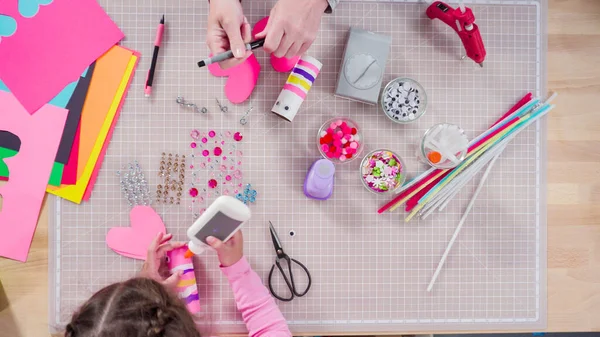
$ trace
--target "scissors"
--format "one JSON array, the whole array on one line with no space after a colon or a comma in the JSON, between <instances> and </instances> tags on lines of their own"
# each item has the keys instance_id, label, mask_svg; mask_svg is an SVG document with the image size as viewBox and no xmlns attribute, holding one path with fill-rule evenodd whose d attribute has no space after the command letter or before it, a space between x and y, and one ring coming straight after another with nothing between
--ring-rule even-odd
<instances>
[{"instance_id":1,"label":"scissors","mask_svg":"<svg viewBox=\"0 0 600 337\"><path fill-rule=\"evenodd\" d=\"M306 267L300 262L288 256L283 250L280 239L271 222L269 220L270 228L270 233L277 256L275 262L270 271L268 281L270 291L275 298L287 302L293 300L295 296L300 297L304 296L309 291L312 282L310 273ZM278 268L287 286L291 293L289 297L282 297L275 293L272 284L272 277L276 266ZM297 289L294 280L294 276L292 270L292 262L301 267L308 277L308 285L301 293ZM284 270L279 260L285 260L287 264L288 274Z\"/></svg>"}]
</instances>

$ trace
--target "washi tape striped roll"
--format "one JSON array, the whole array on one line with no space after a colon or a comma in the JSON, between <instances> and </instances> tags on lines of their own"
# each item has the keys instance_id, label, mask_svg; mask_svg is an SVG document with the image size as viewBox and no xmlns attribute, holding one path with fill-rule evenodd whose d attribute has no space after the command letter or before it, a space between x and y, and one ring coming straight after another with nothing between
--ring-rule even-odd
<instances>
[{"instance_id":1,"label":"washi tape striped roll","mask_svg":"<svg viewBox=\"0 0 600 337\"><path fill-rule=\"evenodd\" d=\"M187 250L187 245L168 252L167 255L169 259L168 264L168 268L172 274L177 272L182 271L183 273L177 286L177 296L184 301L189 312L195 315L199 314L201 310L198 291L192 258L186 258L185 253Z\"/></svg>"},{"instance_id":2,"label":"washi tape striped roll","mask_svg":"<svg viewBox=\"0 0 600 337\"><path fill-rule=\"evenodd\" d=\"M306 98L306 96L311 88L321 69L322 63L312 57L304 55L300 58L290 74L272 110L276 114L291 122L297 113L302 103Z\"/></svg>"}]
</instances>

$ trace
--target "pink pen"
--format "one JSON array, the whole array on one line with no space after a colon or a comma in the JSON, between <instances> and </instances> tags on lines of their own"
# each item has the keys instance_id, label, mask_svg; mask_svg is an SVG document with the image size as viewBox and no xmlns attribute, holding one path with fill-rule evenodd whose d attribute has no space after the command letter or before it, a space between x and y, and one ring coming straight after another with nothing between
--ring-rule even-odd
<instances>
[{"instance_id":1,"label":"pink pen","mask_svg":"<svg viewBox=\"0 0 600 337\"><path fill-rule=\"evenodd\" d=\"M157 32L154 44L155 45L151 65L147 75L145 88L144 91L146 97L150 97L152 91L152 87L158 55L161 43L164 30L164 14L157 29Z\"/></svg>"}]
</instances>

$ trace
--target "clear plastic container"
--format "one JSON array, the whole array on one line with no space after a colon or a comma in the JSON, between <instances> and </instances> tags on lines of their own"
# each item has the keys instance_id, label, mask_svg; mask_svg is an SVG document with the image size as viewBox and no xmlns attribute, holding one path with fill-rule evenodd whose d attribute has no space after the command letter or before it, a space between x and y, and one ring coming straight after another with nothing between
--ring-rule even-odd
<instances>
[{"instance_id":1,"label":"clear plastic container","mask_svg":"<svg viewBox=\"0 0 600 337\"><path fill-rule=\"evenodd\" d=\"M404 124L412 123L418 119L426 112L427 102L427 95L423 87L416 81L412 79L399 77L389 82L385 87L381 94L380 101L381 108L384 114L391 120L397 123ZM404 96L406 92L408 96ZM404 99L404 101L399 100Z\"/></svg>"},{"instance_id":2,"label":"clear plastic container","mask_svg":"<svg viewBox=\"0 0 600 337\"><path fill-rule=\"evenodd\" d=\"M444 123L434 125L426 131L421 139L418 149L418 155L420 159L433 167L441 169L447 169L455 167L465 159L468 151L468 139L465 134L463 129L453 124Z\"/></svg>"},{"instance_id":3,"label":"clear plastic container","mask_svg":"<svg viewBox=\"0 0 600 337\"><path fill-rule=\"evenodd\" d=\"M402 158L391 150L383 149L377 149L367 154L361 162L359 170L360 177L363 184L369 191L378 194L387 194L392 193L403 185L406 179L406 167ZM398 171L393 173L395 167Z\"/></svg>"},{"instance_id":4,"label":"clear plastic container","mask_svg":"<svg viewBox=\"0 0 600 337\"><path fill-rule=\"evenodd\" d=\"M364 141L362 135L361 130L357 123L350 119L345 117L336 117L325 122L318 131L316 142L320 152L323 157L335 163L347 163L354 160L359 157L363 149L363 145ZM334 139L333 133L342 132L341 139ZM357 145L352 145L353 141ZM336 149L331 151L332 147Z\"/></svg>"}]
</instances>

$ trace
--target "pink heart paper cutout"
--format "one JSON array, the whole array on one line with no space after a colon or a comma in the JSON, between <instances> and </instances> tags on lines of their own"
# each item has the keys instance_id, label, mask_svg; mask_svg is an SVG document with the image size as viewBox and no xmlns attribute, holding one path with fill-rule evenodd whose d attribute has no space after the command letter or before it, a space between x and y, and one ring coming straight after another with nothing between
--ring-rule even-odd
<instances>
[{"instance_id":1,"label":"pink heart paper cutout","mask_svg":"<svg viewBox=\"0 0 600 337\"><path fill-rule=\"evenodd\" d=\"M296 56L290 59L283 57L279 58L272 54L270 56L270 62L274 70L278 72L290 72L294 67L300 58L300 56ZM257 22L253 28L252 32L253 40L255 39L255 35L263 31L267 25L269 17L267 16Z\"/></svg>"},{"instance_id":2,"label":"pink heart paper cutout","mask_svg":"<svg viewBox=\"0 0 600 337\"><path fill-rule=\"evenodd\" d=\"M251 54L244 62L234 67L224 70L220 67L219 63L215 63L208 65L208 69L212 75L219 77L229 76L228 77L224 90L225 94L229 101L235 104L241 103L248 99L253 91L257 83L261 68L254 54Z\"/></svg>"},{"instance_id":3,"label":"pink heart paper cutout","mask_svg":"<svg viewBox=\"0 0 600 337\"><path fill-rule=\"evenodd\" d=\"M147 249L150 244L159 232L166 233L166 229L162 220L152 207L148 206L138 205L133 208L130 212L130 227L112 227L107 234L106 239L107 244L112 250L121 255L145 261Z\"/></svg>"}]
</instances>

